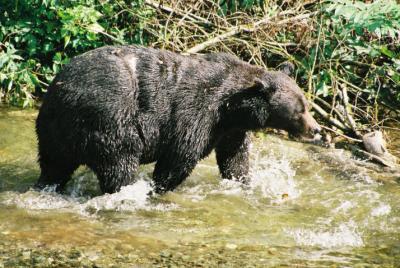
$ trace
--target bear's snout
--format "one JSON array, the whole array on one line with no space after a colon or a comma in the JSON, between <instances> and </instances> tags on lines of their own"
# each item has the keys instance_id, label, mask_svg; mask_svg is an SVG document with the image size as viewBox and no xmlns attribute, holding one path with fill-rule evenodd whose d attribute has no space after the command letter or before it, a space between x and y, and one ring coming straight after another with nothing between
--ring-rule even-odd
<instances>
[{"instance_id":1,"label":"bear's snout","mask_svg":"<svg viewBox=\"0 0 400 268\"><path fill-rule=\"evenodd\" d=\"M310 134L313 135L320 134L322 130L321 126L315 121L315 119L312 120L315 122L310 128Z\"/></svg>"},{"instance_id":2,"label":"bear's snout","mask_svg":"<svg viewBox=\"0 0 400 268\"><path fill-rule=\"evenodd\" d=\"M306 112L303 116L304 125L304 129L306 133L302 133L306 136L313 138L318 134L320 134L322 130L321 126L318 124L311 114L307 111Z\"/></svg>"}]
</instances>

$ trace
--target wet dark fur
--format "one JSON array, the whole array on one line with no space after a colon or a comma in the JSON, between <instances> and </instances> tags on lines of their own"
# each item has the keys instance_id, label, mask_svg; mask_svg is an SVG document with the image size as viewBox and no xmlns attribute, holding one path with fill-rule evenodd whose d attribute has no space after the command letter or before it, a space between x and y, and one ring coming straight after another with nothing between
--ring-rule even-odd
<instances>
[{"instance_id":1,"label":"wet dark fur","mask_svg":"<svg viewBox=\"0 0 400 268\"><path fill-rule=\"evenodd\" d=\"M245 180L249 171L248 152L249 142L248 131L263 128L268 126L306 134L317 128L317 124L308 113L304 96L293 80L282 72L269 72L261 68L253 66L227 54L209 54L201 56L183 56L167 51L131 46L99 48L74 58L53 81L44 99L37 121L37 132L39 143L39 159L41 175L36 185L38 189L55 184L60 191L79 165L87 165L96 173L103 192L112 193L117 191L123 186L134 182L134 174L139 164L156 162L153 178L156 191L163 192L174 189L190 174L198 161L216 149L217 162L223 178Z\"/></svg>"}]
</instances>

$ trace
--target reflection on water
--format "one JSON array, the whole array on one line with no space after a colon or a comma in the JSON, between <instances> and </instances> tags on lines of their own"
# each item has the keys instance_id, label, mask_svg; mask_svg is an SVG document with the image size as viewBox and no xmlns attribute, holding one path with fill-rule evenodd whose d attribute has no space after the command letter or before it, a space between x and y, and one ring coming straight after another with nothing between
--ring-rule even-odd
<instances>
[{"instance_id":1,"label":"reflection on water","mask_svg":"<svg viewBox=\"0 0 400 268\"><path fill-rule=\"evenodd\" d=\"M36 161L36 139L34 133L34 122L37 111L20 111L2 108L0 112L0 267L63 266L91 266L108 267L115 263L118 267L131 267L137 265L147 267L182 266L193 267L279 266L320 267L366 265L394 267L400 262L400 187L396 180L400 177L397 171L385 171L363 161L354 159L346 151L322 148L283 140L272 136L262 139L255 139L252 151L252 177L249 185L220 179L213 155L199 164L189 179L175 191L161 196L149 196L152 165L140 167L135 184L125 187L119 193L100 195L96 177L85 168L79 169L63 194L54 193L51 188L41 192L28 190L40 173Z\"/></svg>"}]
</instances>

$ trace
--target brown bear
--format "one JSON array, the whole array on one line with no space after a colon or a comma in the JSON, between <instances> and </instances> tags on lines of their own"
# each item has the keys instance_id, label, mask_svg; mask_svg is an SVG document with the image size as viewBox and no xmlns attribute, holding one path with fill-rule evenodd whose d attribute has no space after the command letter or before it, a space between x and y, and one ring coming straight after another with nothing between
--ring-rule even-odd
<instances>
[{"instance_id":1,"label":"brown bear","mask_svg":"<svg viewBox=\"0 0 400 268\"><path fill-rule=\"evenodd\" d=\"M242 61L236 57L223 53L186 56L167 51L135 46L106 46L85 53L72 59L55 78L49 88L39 112L36 125L39 144L39 159L41 174L36 187L41 189L48 185L56 185L58 190L62 189L78 166L86 165L96 173L103 193L112 193L135 181L134 174L140 164L156 162L153 177L155 191L159 193L174 189L191 173L197 162L208 155L215 148L218 165L223 178L245 180L249 171L249 132L268 127L286 130L294 136L311 136L320 131L320 127L308 112L306 99L294 80L281 71L269 71Z\"/></svg>"}]
</instances>

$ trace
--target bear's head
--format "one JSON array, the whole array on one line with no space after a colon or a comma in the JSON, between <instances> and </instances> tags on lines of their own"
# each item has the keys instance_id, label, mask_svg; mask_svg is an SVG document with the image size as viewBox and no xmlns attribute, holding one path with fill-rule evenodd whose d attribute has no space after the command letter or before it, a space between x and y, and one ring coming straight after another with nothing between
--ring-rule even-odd
<instances>
[{"instance_id":1,"label":"bear's head","mask_svg":"<svg viewBox=\"0 0 400 268\"><path fill-rule=\"evenodd\" d=\"M230 98L227 104L223 114L228 115L225 119L226 126L234 126L245 129L250 130L260 129L268 127L285 130L292 136L306 140L313 139L322 129L309 112L309 105L301 89L299 88L294 79L289 76L290 72L294 70L293 66L286 64L281 67L281 71L263 71L255 76L250 86L245 87Z\"/></svg>"},{"instance_id":2,"label":"bear's head","mask_svg":"<svg viewBox=\"0 0 400 268\"><path fill-rule=\"evenodd\" d=\"M267 126L278 129L282 129L288 131L290 135L305 139L311 139L315 137L315 135L321 132L321 128L309 111L309 105L303 93L294 80L285 73L280 71L275 72L268 72L266 77L262 78L261 83L266 93L268 109L269 113L267 122Z\"/></svg>"}]
</instances>

